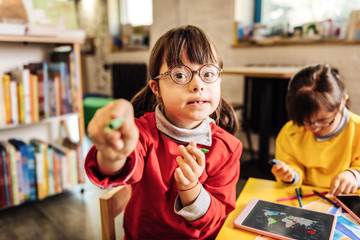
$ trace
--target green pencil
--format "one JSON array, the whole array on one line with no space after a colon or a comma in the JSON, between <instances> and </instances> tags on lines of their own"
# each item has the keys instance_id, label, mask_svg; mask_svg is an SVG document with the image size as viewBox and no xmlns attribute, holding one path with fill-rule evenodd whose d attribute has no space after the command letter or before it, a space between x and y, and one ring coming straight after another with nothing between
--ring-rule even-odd
<instances>
[{"instance_id":1,"label":"green pencil","mask_svg":"<svg viewBox=\"0 0 360 240\"><path fill-rule=\"evenodd\" d=\"M203 148L199 148L199 150L200 150L204 153L208 153L210 151L207 149Z\"/></svg>"},{"instance_id":2,"label":"green pencil","mask_svg":"<svg viewBox=\"0 0 360 240\"><path fill-rule=\"evenodd\" d=\"M120 128L125 120L126 118L126 116L122 116L124 117L117 118L111 121L105 129L107 131L112 131Z\"/></svg>"}]
</instances>

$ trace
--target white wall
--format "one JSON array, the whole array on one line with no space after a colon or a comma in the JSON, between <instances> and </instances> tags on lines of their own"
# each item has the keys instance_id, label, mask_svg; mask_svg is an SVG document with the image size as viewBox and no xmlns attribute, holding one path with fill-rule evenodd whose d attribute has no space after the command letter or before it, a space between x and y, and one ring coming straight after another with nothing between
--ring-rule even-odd
<instances>
[{"instance_id":1,"label":"white wall","mask_svg":"<svg viewBox=\"0 0 360 240\"><path fill-rule=\"evenodd\" d=\"M269 47L249 47L235 48L231 47L233 40L233 16L234 0L153 0L153 25L151 28L151 46L155 42L158 37L171 28L175 26L189 24L195 25L200 27L208 33L215 41L223 58L225 66L231 66L251 64L269 64L304 65L321 62L328 63L338 68L345 81L352 103L352 110L360 115L360 95L358 90L360 87L360 81L358 80L360 61L360 45L331 45L327 44L321 45L267 46ZM241 77L227 75L223 75L222 91L225 98L232 102L242 102L243 98L243 82ZM148 62L149 51L143 51L141 52L107 53L105 57L105 62ZM107 87L108 91L110 91L111 87Z\"/></svg>"}]
</instances>

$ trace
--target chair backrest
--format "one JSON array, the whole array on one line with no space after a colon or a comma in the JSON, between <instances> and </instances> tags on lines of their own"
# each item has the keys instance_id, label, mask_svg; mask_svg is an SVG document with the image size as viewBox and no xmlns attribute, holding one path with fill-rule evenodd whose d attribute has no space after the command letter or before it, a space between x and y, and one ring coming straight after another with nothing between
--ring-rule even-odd
<instances>
[{"instance_id":1,"label":"chair backrest","mask_svg":"<svg viewBox=\"0 0 360 240\"><path fill-rule=\"evenodd\" d=\"M115 229L115 224L114 220L124 209L130 198L131 194L131 188L127 186L119 186L112 189L100 197L100 209L101 217L102 239L105 240L116 240Z\"/></svg>"}]
</instances>

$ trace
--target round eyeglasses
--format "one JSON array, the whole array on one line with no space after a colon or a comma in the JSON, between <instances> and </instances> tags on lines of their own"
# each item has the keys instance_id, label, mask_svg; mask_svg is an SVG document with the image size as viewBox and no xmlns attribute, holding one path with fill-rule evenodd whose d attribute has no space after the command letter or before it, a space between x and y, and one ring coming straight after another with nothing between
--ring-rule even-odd
<instances>
[{"instance_id":1,"label":"round eyeglasses","mask_svg":"<svg viewBox=\"0 0 360 240\"><path fill-rule=\"evenodd\" d=\"M206 83L212 83L218 80L219 77L222 71L222 69L220 69L214 65L212 64L206 64L201 66L198 70L194 71L192 71L189 67L182 65L176 66L171 69L170 70L155 77L154 80L159 79L162 77L169 75L172 80L176 83L182 85L184 85L188 83L192 80L194 74L198 74L202 80Z\"/></svg>"}]
</instances>

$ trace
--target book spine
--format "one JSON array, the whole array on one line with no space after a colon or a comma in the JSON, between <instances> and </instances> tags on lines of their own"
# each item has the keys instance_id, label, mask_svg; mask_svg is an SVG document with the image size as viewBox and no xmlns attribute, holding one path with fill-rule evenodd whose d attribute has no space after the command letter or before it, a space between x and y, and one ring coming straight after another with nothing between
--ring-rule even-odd
<instances>
[{"instance_id":1,"label":"book spine","mask_svg":"<svg viewBox=\"0 0 360 240\"><path fill-rule=\"evenodd\" d=\"M3 79L3 75L0 69L0 126L2 126L6 125L6 118L5 101L4 88Z\"/></svg>"},{"instance_id":2,"label":"book spine","mask_svg":"<svg viewBox=\"0 0 360 240\"><path fill-rule=\"evenodd\" d=\"M18 179L17 166L15 153L16 151L14 147L10 146L9 147L8 151L9 153L11 169L12 185L13 199L14 205L18 205L20 203L19 200L19 195L18 188L19 190Z\"/></svg>"},{"instance_id":3,"label":"book spine","mask_svg":"<svg viewBox=\"0 0 360 240\"><path fill-rule=\"evenodd\" d=\"M19 123L18 104L17 84L17 82L12 80L11 80L10 83L10 94L11 112L11 123L17 124Z\"/></svg>"},{"instance_id":4,"label":"book spine","mask_svg":"<svg viewBox=\"0 0 360 240\"><path fill-rule=\"evenodd\" d=\"M23 203L24 201L23 188L24 190L24 184L22 170L22 160L20 151L16 150L15 154L16 164L17 171L18 175L17 174L18 184L18 189L19 203Z\"/></svg>"},{"instance_id":5,"label":"book spine","mask_svg":"<svg viewBox=\"0 0 360 240\"><path fill-rule=\"evenodd\" d=\"M5 151L1 150L0 151L2 164L3 176L3 183L5 191L5 198L6 206L10 206L9 188L8 181L8 176L6 164Z\"/></svg>"},{"instance_id":6,"label":"book spine","mask_svg":"<svg viewBox=\"0 0 360 240\"><path fill-rule=\"evenodd\" d=\"M23 85L23 83L21 82L17 82L17 87L18 105L18 109L19 123L25 123L24 105Z\"/></svg>"},{"instance_id":7,"label":"book spine","mask_svg":"<svg viewBox=\"0 0 360 240\"><path fill-rule=\"evenodd\" d=\"M3 76L4 95L5 110L6 114L6 124L11 124L11 99L10 94L11 96L10 85L10 76L6 74L4 75Z\"/></svg>"},{"instance_id":8,"label":"book spine","mask_svg":"<svg viewBox=\"0 0 360 240\"><path fill-rule=\"evenodd\" d=\"M6 199L5 181L4 168L5 168L4 163L2 156L2 154L0 154L0 208L3 208L7 206Z\"/></svg>"},{"instance_id":9,"label":"book spine","mask_svg":"<svg viewBox=\"0 0 360 240\"><path fill-rule=\"evenodd\" d=\"M31 110L30 85L30 70L28 69L22 69L22 74L23 92L23 97L24 123L31 123Z\"/></svg>"},{"instance_id":10,"label":"book spine","mask_svg":"<svg viewBox=\"0 0 360 240\"><path fill-rule=\"evenodd\" d=\"M30 201L35 201L36 199L36 182L35 167L34 150L32 146L32 145L28 144L30 145L26 145L27 150L28 166L29 177L29 181L30 193L29 191L30 197Z\"/></svg>"},{"instance_id":11,"label":"book spine","mask_svg":"<svg viewBox=\"0 0 360 240\"><path fill-rule=\"evenodd\" d=\"M12 185L13 184L12 181L11 171L10 160L10 153L8 151L4 151L5 156L6 168L7 180L8 188L9 202L9 206L13 206L14 204L13 192Z\"/></svg>"},{"instance_id":12,"label":"book spine","mask_svg":"<svg viewBox=\"0 0 360 240\"><path fill-rule=\"evenodd\" d=\"M28 201L30 198L30 187L29 172L28 161L28 157L26 145L22 145L19 149L20 149L22 166L22 170L23 186L23 191L24 201Z\"/></svg>"}]
</instances>

